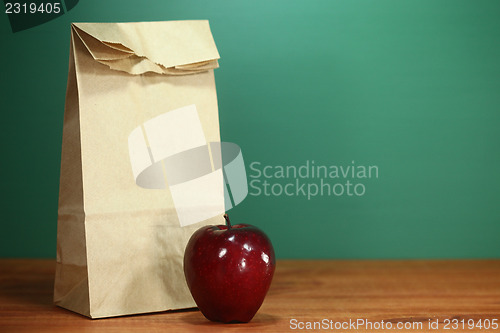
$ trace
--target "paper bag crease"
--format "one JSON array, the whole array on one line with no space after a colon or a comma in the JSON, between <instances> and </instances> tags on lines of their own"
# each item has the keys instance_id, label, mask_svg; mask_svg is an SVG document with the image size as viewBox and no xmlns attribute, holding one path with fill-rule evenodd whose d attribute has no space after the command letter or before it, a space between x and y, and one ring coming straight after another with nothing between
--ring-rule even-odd
<instances>
[{"instance_id":1,"label":"paper bag crease","mask_svg":"<svg viewBox=\"0 0 500 333\"><path fill-rule=\"evenodd\" d=\"M181 75L194 74L218 67L219 55L212 37L207 21L171 21L161 25L154 24L153 22L123 23L110 24L102 23L98 25L86 23L74 23L72 26L95 60L108 66L112 69L126 72L130 74L142 74L148 72L171 75Z\"/></svg>"}]
</instances>

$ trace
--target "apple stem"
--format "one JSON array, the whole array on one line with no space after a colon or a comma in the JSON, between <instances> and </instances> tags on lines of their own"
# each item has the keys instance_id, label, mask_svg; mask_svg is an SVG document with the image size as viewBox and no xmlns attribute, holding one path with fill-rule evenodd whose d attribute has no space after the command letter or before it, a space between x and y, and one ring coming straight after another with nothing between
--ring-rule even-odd
<instances>
[{"instance_id":1,"label":"apple stem","mask_svg":"<svg viewBox=\"0 0 500 333\"><path fill-rule=\"evenodd\" d=\"M228 214L224 214L224 216L223 216L226 221L226 226L227 224L228 229L231 229L232 226L229 219Z\"/></svg>"}]
</instances>

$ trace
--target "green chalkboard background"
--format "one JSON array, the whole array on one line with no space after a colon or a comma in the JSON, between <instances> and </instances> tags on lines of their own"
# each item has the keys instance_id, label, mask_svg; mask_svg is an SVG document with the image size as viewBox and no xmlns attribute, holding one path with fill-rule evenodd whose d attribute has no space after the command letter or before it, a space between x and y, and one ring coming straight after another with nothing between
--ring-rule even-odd
<instances>
[{"instance_id":1,"label":"green chalkboard background","mask_svg":"<svg viewBox=\"0 0 500 333\"><path fill-rule=\"evenodd\" d=\"M6 13L0 13L1 63L1 103L2 187L0 245L0 257L55 257L59 171L63 113L69 54L70 22L140 21L194 19L208 19L221 56L220 67L216 72L222 139L241 146L250 180L256 180L249 196L231 212L233 223L246 222L260 226L272 239L279 258L475 258L500 256L500 0L411 0L347 1L323 0L189 1L81 0L71 11L44 24L13 34ZM280 187L299 181L306 184L319 183L317 178L266 178L250 168L252 163L262 169L266 166L300 166L307 163L330 166L378 166L378 176L370 179L326 179L330 182L364 184L364 195L318 195L308 198L300 193L276 195ZM255 187L266 180L275 185L274 193L257 195Z\"/></svg>"}]
</instances>

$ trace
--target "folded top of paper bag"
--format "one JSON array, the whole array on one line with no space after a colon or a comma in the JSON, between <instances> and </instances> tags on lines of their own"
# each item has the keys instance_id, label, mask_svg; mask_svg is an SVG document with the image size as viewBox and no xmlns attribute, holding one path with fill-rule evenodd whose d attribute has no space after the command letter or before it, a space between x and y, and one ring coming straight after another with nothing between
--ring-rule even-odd
<instances>
[{"instance_id":1,"label":"folded top of paper bag","mask_svg":"<svg viewBox=\"0 0 500 333\"><path fill-rule=\"evenodd\" d=\"M108 66L112 69L127 72L131 74L140 74L148 72L153 72L161 74L176 75L194 74L218 67L219 55L207 20L192 20L186 21L115 23L72 23L72 29L85 45L94 59L99 62Z\"/></svg>"}]
</instances>

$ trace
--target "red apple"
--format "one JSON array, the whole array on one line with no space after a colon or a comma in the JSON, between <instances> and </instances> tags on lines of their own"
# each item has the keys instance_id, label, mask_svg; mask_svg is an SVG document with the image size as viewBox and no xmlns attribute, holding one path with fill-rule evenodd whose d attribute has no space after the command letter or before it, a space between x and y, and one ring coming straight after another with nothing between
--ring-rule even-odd
<instances>
[{"instance_id":1,"label":"red apple","mask_svg":"<svg viewBox=\"0 0 500 333\"><path fill-rule=\"evenodd\" d=\"M226 225L205 226L197 230L190 239L185 250L184 261L184 271L188 287L198 307L207 319L226 323L235 322L249 322L254 316L260 307L270 286L275 268L275 254L270 240L261 230L254 226L246 224L238 224L232 226L226 213Z\"/></svg>"}]
</instances>

